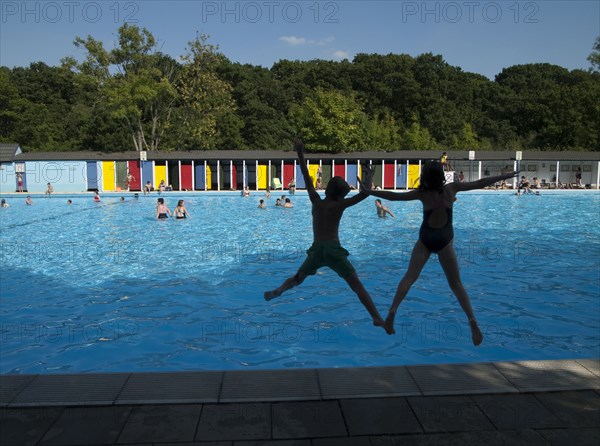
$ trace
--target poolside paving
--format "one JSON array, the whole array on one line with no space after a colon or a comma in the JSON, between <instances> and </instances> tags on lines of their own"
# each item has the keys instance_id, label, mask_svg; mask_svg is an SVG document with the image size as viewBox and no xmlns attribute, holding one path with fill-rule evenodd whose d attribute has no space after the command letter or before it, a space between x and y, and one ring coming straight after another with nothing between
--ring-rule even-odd
<instances>
[{"instance_id":1,"label":"poolside paving","mask_svg":"<svg viewBox=\"0 0 600 446\"><path fill-rule=\"evenodd\" d=\"M257 445L306 446L403 445L600 445L600 359L584 360L531 361L467 364L357 368L159 373L123 373L64 375L0 375L0 445Z\"/></svg>"}]
</instances>

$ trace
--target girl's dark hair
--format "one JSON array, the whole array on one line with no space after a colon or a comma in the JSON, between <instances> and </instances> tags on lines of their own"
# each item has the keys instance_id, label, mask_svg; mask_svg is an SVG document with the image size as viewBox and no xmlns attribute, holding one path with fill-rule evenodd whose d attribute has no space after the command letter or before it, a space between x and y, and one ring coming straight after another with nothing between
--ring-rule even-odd
<instances>
[{"instance_id":1,"label":"girl's dark hair","mask_svg":"<svg viewBox=\"0 0 600 446\"><path fill-rule=\"evenodd\" d=\"M183 204L184 200L178 200L178 205L176 206L181 206Z\"/></svg>"},{"instance_id":2,"label":"girl's dark hair","mask_svg":"<svg viewBox=\"0 0 600 446\"><path fill-rule=\"evenodd\" d=\"M437 161L428 161L423 167L421 173L419 189L421 190L428 191L438 190L441 191L445 183L445 175L441 164Z\"/></svg>"}]
</instances>

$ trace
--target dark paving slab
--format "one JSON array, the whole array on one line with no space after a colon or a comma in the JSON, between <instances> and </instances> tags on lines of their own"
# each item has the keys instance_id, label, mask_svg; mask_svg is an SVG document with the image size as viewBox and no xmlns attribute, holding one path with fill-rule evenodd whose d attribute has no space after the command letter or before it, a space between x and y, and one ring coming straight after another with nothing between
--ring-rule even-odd
<instances>
[{"instance_id":1,"label":"dark paving slab","mask_svg":"<svg viewBox=\"0 0 600 446\"><path fill-rule=\"evenodd\" d=\"M291 402L273 403L272 408L272 433L273 439L287 439L333 437L348 436L340 406L338 401L312 401L308 402L300 401L297 402Z\"/></svg>"},{"instance_id":2,"label":"dark paving slab","mask_svg":"<svg viewBox=\"0 0 600 446\"><path fill-rule=\"evenodd\" d=\"M498 393L517 392L517 390L492 363L480 363L478 364L449 364L414 366L407 367L423 395L458 395L466 393Z\"/></svg>"},{"instance_id":3,"label":"dark paving slab","mask_svg":"<svg viewBox=\"0 0 600 446\"><path fill-rule=\"evenodd\" d=\"M208 404L204 405L201 414L196 436L196 441L241 440L250 440L271 439L271 406L267 403L233 403L231 404Z\"/></svg>"},{"instance_id":4,"label":"dark paving slab","mask_svg":"<svg viewBox=\"0 0 600 446\"><path fill-rule=\"evenodd\" d=\"M536 398L558 418L569 427L600 427L600 398L596 392L592 391L574 391L572 392L556 392L536 394Z\"/></svg>"},{"instance_id":5,"label":"dark paving slab","mask_svg":"<svg viewBox=\"0 0 600 446\"><path fill-rule=\"evenodd\" d=\"M221 386L223 372L204 372L200 373L188 372L178 373L140 373L132 374L119 394L115 404L165 404L217 402Z\"/></svg>"},{"instance_id":6,"label":"dark paving slab","mask_svg":"<svg viewBox=\"0 0 600 446\"><path fill-rule=\"evenodd\" d=\"M420 391L406 367L374 367L370 368L355 368L321 369L317 370L321 391L324 399L368 397L421 395Z\"/></svg>"},{"instance_id":7,"label":"dark paving slab","mask_svg":"<svg viewBox=\"0 0 600 446\"><path fill-rule=\"evenodd\" d=\"M544 438L538 433L533 430L524 430L520 431L485 431L463 432L423 435L384 437L371 438L371 442L372 446L464 446L470 445L493 446L547 446L548 444Z\"/></svg>"},{"instance_id":8,"label":"dark paving slab","mask_svg":"<svg viewBox=\"0 0 600 446\"><path fill-rule=\"evenodd\" d=\"M438 397L430 396L428 397L408 397L407 399L418 420L425 432L453 432L483 430L492 430L495 428L481 410L469 396L440 396Z\"/></svg>"},{"instance_id":9,"label":"dark paving slab","mask_svg":"<svg viewBox=\"0 0 600 446\"><path fill-rule=\"evenodd\" d=\"M316 369L300 370L276 370L254 371L225 371L219 402L267 401L310 400L320 399L321 395Z\"/></svg>"},{"instance_id":10,"label":"dark paving slab","mask_svg":"<svg viewBox=\"0 0 600 446\"><path fill-rule=\"evenodd\" d=\"M16 409L3 409L0 413L0 444L3 446L18 446L35 445L39 442L46 432L59 417L63 410L62 408L33 408L29 409L20 408Z\"/></svg>"},{"instance_id":11,"label":"dark paving slab","mask_svg":"<svg viewBox=\"0 0 600 446\"><path fill-rule=\"evenodd\" d=\"M533 428L537 429L555 427L564 427L565 423L558 418L549 410L532 394L512 394L508 395L475 395L470 397L489 419L497 429L506 430L515 430L527 428Z\"/></svg>"},{"instance_id":12,"label":"dark paving slab","mask_svg":"<svg viewBox=\"0 0 600 446\"><path fill-rule=\"evenodd\" d=\"M39 444L48 446L87 445L101 445L114 443L125 424L131 412L132 408L123 406L95 406L91 407L77 407L64 409L58 418L44 436Z\"/></svg>"},{"instance_id":13,"label":"dark paving slab","mask_svg":"<svg viewBox=\"0 0 600 446\"><path fill-rule=\"evenodd\" d=\"M539 430L538 433L552 446L596 445L600 444L600 428L569 429L547 429Z\"/></svg>"},{"instance_id":14,"label":"dark paving slab","mask_svg":"<svg viewBox=\"0 0 600 446\"><path fill-rule=\"evenodd\" d=\"M117 441L119 444L128 443L142 443L189 442L193 442L202 406L198 405L150 405L134 407Z\"/></svg>"},{"instance_id":15,"label":"dark paving slab","mask_svg":"<svg viewBox=\"0 0 600 446\"><path fill-rule=\"evenodd\" d=\"M376 398L372 399L364 399L344 400L340 401L350 436L365 435L372 435L410 433L424 432L421 427L410 406L405 398Z\"/></svg>"},{"instance_id":16,"label":"dark paving slab","mask_svg":"<svg viewBox=\"0 0 600 446\"><path fill-rule=\"evenodd\" d=\"M51 405L78 405L82 406L91 405L105 406L113 404L128 378L129 374L116 374L38 375L10 402L9 406L17 405L25 407L30 406Z\"/></svg>"},{"instance_id":17,"label":"dark paving slab","mask_svg":"<svg viewBox=\"0 0 600 446\"><path fill-rule=\"evenodd\" d=\"M553 361L523 361L507 363L498 363L494 365L520 392L550 391L563 390L586 389L590 388L590 383L596 386L600 386L600 379L587 368L576 361L568 360L557 360Z\"/></svg>"},{"instance_id":18,"label":"dark paving slab","mask_svg":"<svg viewBox=\"0 0 600 446\"><path fill-rule=\"evenodd\" d=\"M28 385L37 377L34 375L2 375L0 378L0 407L5 407Z\"/></svg>"}]
</instances>

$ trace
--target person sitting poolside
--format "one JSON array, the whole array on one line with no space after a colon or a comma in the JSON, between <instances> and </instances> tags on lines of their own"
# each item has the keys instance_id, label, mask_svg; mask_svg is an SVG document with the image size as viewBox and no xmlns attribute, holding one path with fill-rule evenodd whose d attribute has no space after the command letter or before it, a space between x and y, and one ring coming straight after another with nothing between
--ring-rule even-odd
<instances>
[{"instance_id":1,"label":"person sitting poolside","mask_svg":"<svg viewBox=\"0 0 600 446\"><path fill-rule=\"evenodd\" d=\"M45 193L47 195L50 197L53 192L53 186L48 181L47 185L47 189Z\"/></svg>"}]
</instances>

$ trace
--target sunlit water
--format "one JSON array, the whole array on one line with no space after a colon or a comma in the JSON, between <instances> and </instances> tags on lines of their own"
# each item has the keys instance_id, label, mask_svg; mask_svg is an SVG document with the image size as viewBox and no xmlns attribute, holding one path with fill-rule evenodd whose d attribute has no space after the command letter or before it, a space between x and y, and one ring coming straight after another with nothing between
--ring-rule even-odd
<instances>
[{"instance_id":1,"label":"sunlit water","mask_svg":"<svg viewBox=\"0 0 600 446\"><path fill-rule=\"evenodd\" d=\"M309 199L304 193L293 197L294 209L276 208L273 194L265 210L256 208L262 192L245 199L236 194L163 195L170 209L183 197L193 218L186 220L155 221L156 195L118 203L117 197L106 197L98 205L88 196L72 197L74 204L68 207L65 197L35 198L33 206L25 206L23 198L9 198L10 208L0 210L1 244L0 373L38 373L300 368L398 365L536 359L586 358L599 356L600 295L600 195L596 193L560 193L518 197L511 193L460 194L454 210L455 241L464 283L486 338L480 347L472 347L466 318L449 288L436 257L432 257L398 311L394 337L371 325L371 318L344 281L327 268L276 300L264 302L263 295L297 270L312 240ZM384 317L418 234L422 215L419 202L387 202L397 218L377 219L372 197L346 211L339 231L342 243Z\"/></svg>"}]
</instances>

